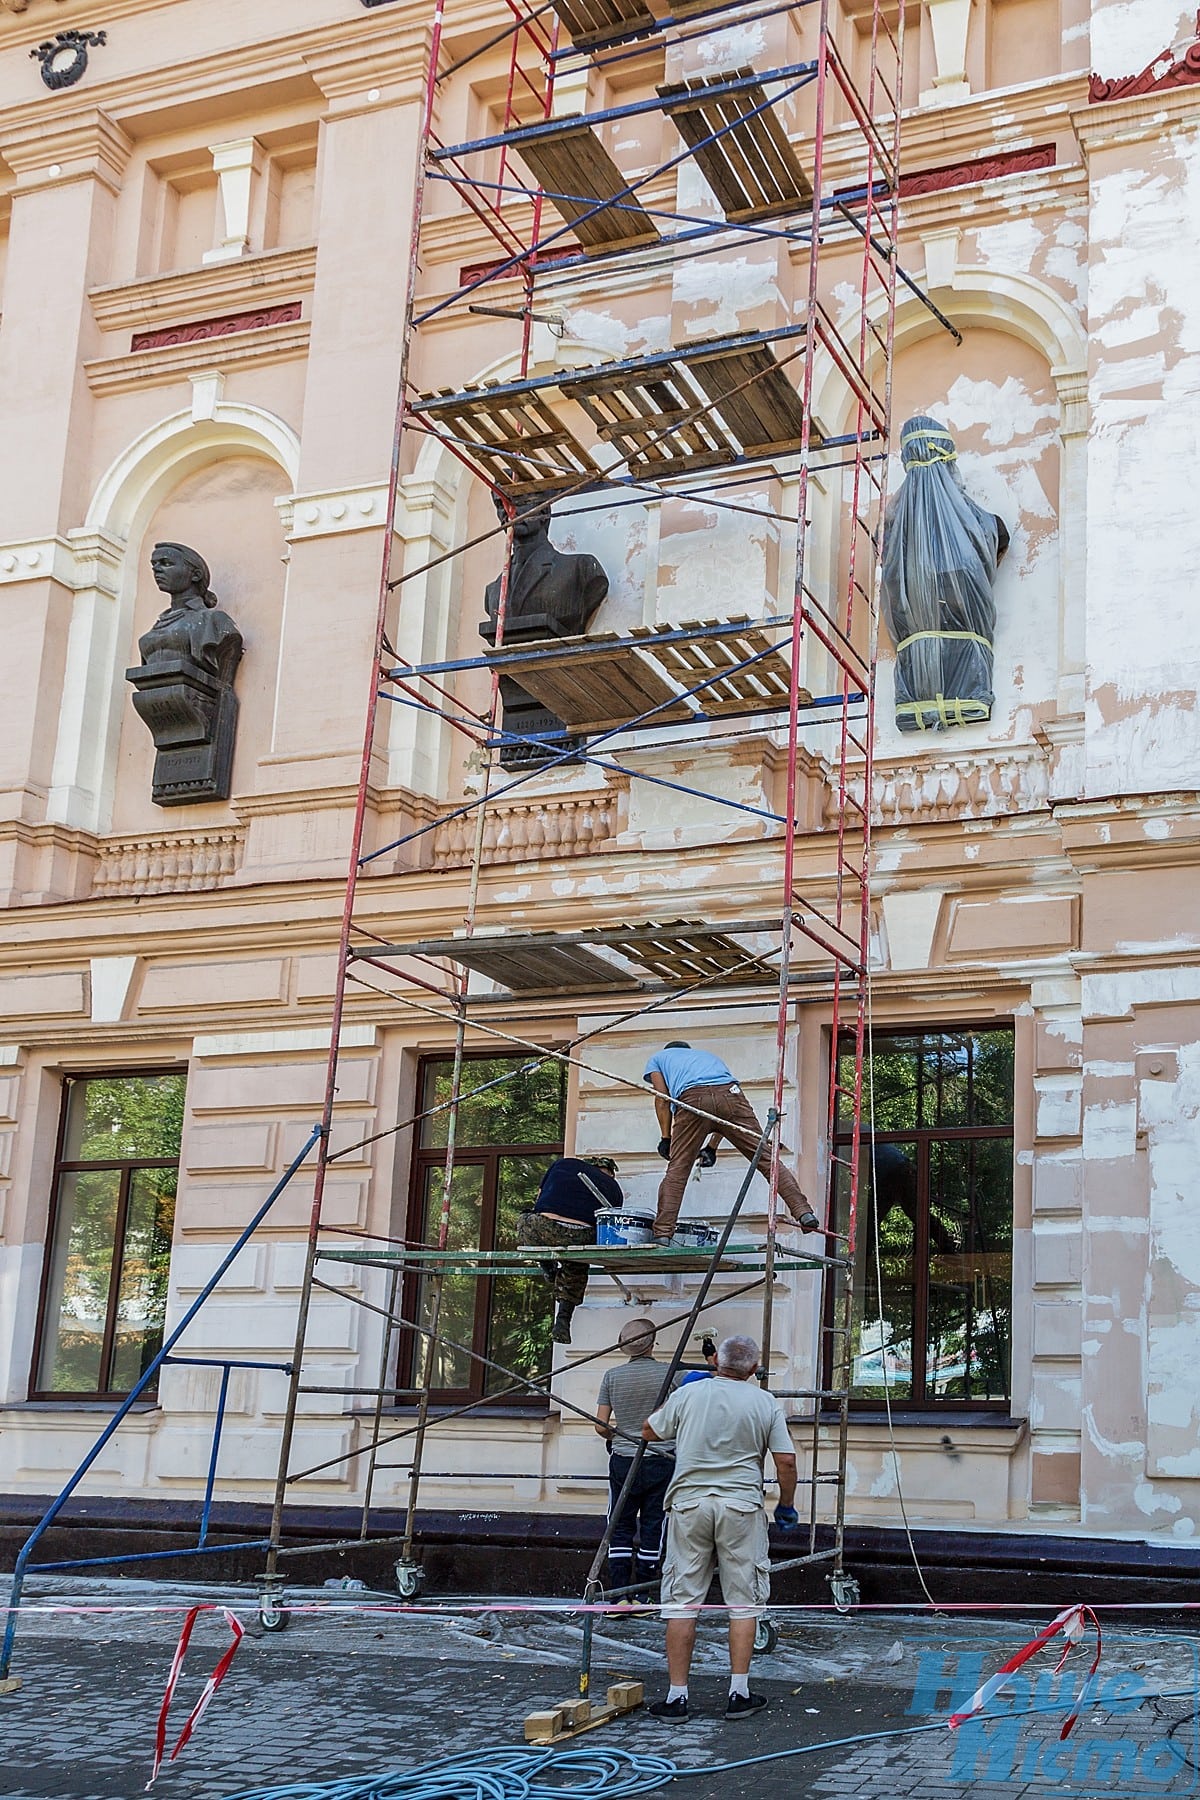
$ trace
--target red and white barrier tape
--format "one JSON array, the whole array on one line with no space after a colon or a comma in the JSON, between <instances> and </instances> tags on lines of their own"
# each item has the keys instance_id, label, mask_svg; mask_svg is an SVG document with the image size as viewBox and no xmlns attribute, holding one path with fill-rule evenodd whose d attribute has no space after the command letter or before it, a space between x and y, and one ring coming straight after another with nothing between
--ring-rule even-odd
<instances>
[{"instance_id":1,"label":"red and white barrier tape","mask_svg":"<svg viewBox=\"0 0 1200 1800\"><path fill-rule=\"evenodd\" d=\"M1102 1636L1098 1618L1091 1607L1078 1604L1062 1611L1048 1626L1013 1655L973 1695L966 1709L951 1716L947 1723L952 1730L980 1714L997 1692L1005 1686L1008 1678L1039 1652L1061 1631L1065 1639L1063 1650L1053 1672L1060 1672L1089 1624L1096 1634L1095 1654L1079 1695L1074 1711L1060 1729L1060 1741L1068 1737L1087 1701L1101 1660Z\"/></svg>"},{"instance_id":2,"label":"red and white barrier tape","mask_svg":"<svg viewBox=\"0 0 1200 1800\"><path fill-rule=\"evenodd\" d=\"M229 1669L244 1634L244 1628L235 1614L228 1608L208 1604L192 1606L185 1618L168 1677L157 1721L153 1766L146 1792L152 1787L160 1771L164 1757L168 1717L190 1640L198 1617L203 1612L221 1610L232 1635L232 1641L214 1669L182 1729L169 1758L172 1763L176 1760L194 1732Z\"/></svg>"}]
</instances>

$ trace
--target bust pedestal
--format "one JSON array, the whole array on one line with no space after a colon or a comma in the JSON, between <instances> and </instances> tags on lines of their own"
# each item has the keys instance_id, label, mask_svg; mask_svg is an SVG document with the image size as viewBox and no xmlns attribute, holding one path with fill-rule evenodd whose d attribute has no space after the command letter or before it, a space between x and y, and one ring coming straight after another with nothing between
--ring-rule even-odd
<instances>
[{"instance_id":1,"label":"bust pedestal","mask_svg":"<svg viewBox=\"0 0 1200 1800\"><path fill-rule=\"evenodd\" d=\"M499 752L499 765L505 769L518 769L549 762L568 749L575 750L584 740L567 732L564 722L532 696L512 677L502 674L498 683L502 707L501 727L505 733L523 737L545 736L551 741L521 743L503 742ZM506 622L502 649L516 649L522 645L570 635L555 618L547 613L522 616L518 622ZM490 617L479 625L480 635L492 646L496 642L496 620Z\"/></svg>"},{"instance_id":2,"label":"bust pedestal","mask_svg":"<svg viewBox=\"0 0 1200 1800\"><path fill-rule=\"evenodd\" d=\"M126 670L126 680L134 687L133 706L153 735L156 751L152 793L153 801L162 807L229 798L238 707L235 690L185 655L158 657L150 664Z\"/></svg>"}]
</instances>

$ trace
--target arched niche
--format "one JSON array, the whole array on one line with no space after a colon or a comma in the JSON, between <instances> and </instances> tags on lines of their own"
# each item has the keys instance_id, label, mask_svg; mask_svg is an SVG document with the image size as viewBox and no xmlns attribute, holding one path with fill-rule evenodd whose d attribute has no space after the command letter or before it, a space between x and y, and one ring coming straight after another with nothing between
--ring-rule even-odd
<instances>
[{"instance_id":1,"label":"arched niche","mask_svg":"<svg viewBox=\"0 0 1200 1800\"><path fill-rule=\"evenodd\" d=\"M137 540L131 539L127 553L134 582L134 604L125 654L126 667L139 663L138 640L169 602L154 584L149 560L155 542L171 541L187 543L207 558L220 607L234 618L245 644L235 683L239 709L231 788L233 798L254 788L256 764L270 749L285 576L277 501L280 485L278 464L232 447L229 453L193 469L160 501ZM151 733L135 712L128 694L121 712L110 827L115 835L139 834L184 825L194 829L229 818L229 803L211 802L165 809L152 801L151 788L155 751Z\"/></svg>"},{"instance_id":2,"label":"arched niche","mask_svg":"<svg viewBox=\"0 0 1200 1800\"><path fill-rule=\"evenodd\" d=\"M1054 290L1034 279L965 267L929 295L955 324L964 340L958 345L917 297L909 295L897 303L892 379L893 446L907 417L927 412L945 423L955 436L964 486L972 498L1004 519L1013 539L998 575L992 719L945 733L902 735L894 724L894 648L881 624L876 712L878 753L883 757L1029 740L1036 726L1071 708L1082 656L1081 622L1083 450L1086 341L1079 321ZM849 477L816 486L812 541L824 554L809 572L828 591L845 594L845 534L820 521L845 515L850 503ZM814 410L828 431L853 430L840 382L829 376L815 391ZM811 687L830 679L818 654L805 665ZM889 493L894 494L904 473L897 453L889 461ZM847 336L854 330L854 319L841 321Z\"/></svg>"},{"instance_id":3,"label":"arched niche","mask_svg":"<svg viewBox=\"0 0 1200 1800\"><path fill-rule=\"evenodd\" d=\"M130 699L123 671L136 660L139 587L146 576L139 566L140 549L154 516L172 494L200 472L229 460L248 459L273 470L276 495L294 492L300 443L290 425L262 408L223 401L217 387L197 383L193 409L163 419L127 446L104 474L95 491L84 525L68 534L74 557L74 598L47 816L51 820L100 834L111 830L119 752ZM277 558L286 549L277 517L272 523L270 540ZM155 824L160 830L169 823L168 812L154 807ZM205 546L184 532L178 534L204 552Z\"/></svg>"}]
</instances>

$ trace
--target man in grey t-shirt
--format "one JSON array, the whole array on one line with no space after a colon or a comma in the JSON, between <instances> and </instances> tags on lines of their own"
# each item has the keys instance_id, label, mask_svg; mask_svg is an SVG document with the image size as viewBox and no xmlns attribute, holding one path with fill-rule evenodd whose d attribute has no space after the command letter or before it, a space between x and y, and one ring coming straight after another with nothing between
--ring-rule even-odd
<instances>
[{"instance_id":1,"label":"man in grey t-shirt","mask_svg":"<svg viewBox=\"0 0 1200 1800\"><path fill-rule=\"evenodd\" d=\"M677 1720L688 1718L688 1681L699 1609L704 1604L714 1571L719 1569L722 1592L729 1615L730 1689L724 1717L733 1719L761 1710L766 1698L750 1693L748 1678L757 1620L769 1596L768 1530L763 1495L764 1460L771 1453L781 1491L775 1521L794 1527L797 1462L783 1410L753 1379L759 1365L759 1347L746 1336L728 1336L718 1345L716 1377L678 1388L648 1419L642 1431L648 1443L674 1438L676 1454L675 1473L667 1489L668 1532L662 1591L670 1687L666 1699L649 1707L652 1716Z\"/></svg>"},{"instance_id":2,"label":"man in grey t-shirt","mask_svg":"<svg viewBox=\"0 0 1200 1800\"><path fill-rule=\"evenodd\" d=\"M646 1421L660 1397L669 1366L654 1359L656 1328L649 1318L628 1320L619 1333L618 1343L629 1359L623 1366L605 1372L599 1392L596 1429L609 1445L610 1516L622 1491ZM609 1551L609 1585L614 1591L655 1580L662 1551L664 1495L674 1471L673 1444L660 1441L648 1444L632 1488L612 1529Z\"/></svg>"}]
</instances>

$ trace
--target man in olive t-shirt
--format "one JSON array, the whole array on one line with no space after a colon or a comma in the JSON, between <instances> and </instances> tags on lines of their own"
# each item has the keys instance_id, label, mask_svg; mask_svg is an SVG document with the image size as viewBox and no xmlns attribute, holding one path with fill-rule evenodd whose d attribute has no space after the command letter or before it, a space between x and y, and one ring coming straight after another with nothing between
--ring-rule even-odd
<instances>
[{"instance_id":1,"label":"man in olive t-shirt","mask_svg":"<svg viewBox=\"0 0 1200 1800\"><path fill-rule=\"evenodd\" d=\"M752 1381L759 1364L759 1347L748 1337L729 1336L718 1345L716 1377L678 1388L648 1419L642 1431L648 1442L675 1438L676 1468L665 1498L669 1521L662 1590L670 1687L666 1698L648 1708L652 1716L680 1720L688 1718L688 1679L695 1640L697 1616L717 1568L729 1617L730 1689L724 1717L736 1718L761 1710L766 1698L750 1693L748 1677L756 1623L769 1595L768 1529L763 1496L764 1459L771 1453L781 1492L775 1520L782 1526L795 1526L796 1457L781 1404Z\"/></svg>"}]
</instances>

